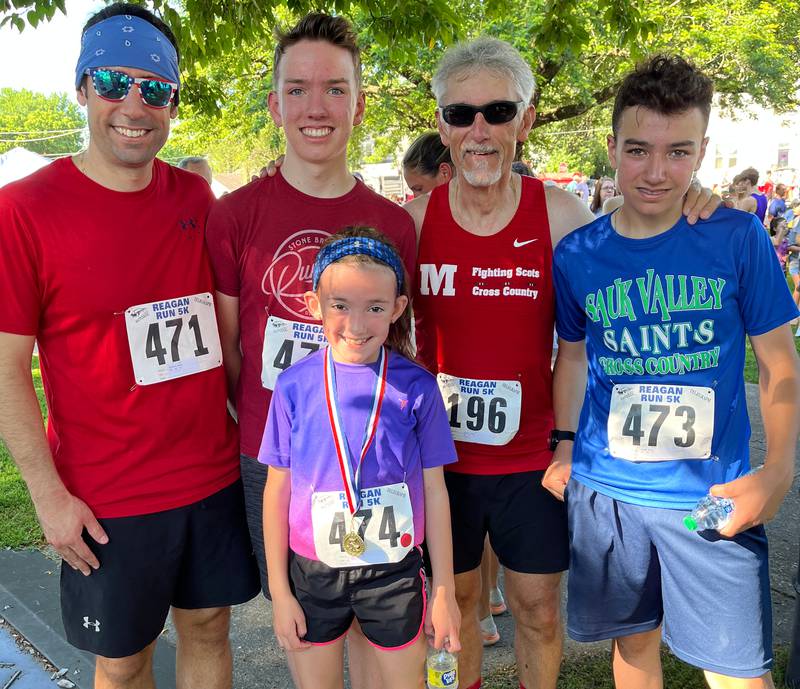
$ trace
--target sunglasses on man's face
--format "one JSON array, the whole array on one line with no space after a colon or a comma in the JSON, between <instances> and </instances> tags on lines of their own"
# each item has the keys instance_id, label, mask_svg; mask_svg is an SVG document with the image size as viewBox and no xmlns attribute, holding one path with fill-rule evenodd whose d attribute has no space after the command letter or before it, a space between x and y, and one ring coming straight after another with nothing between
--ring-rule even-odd
<instances>
[{"instance_id":1,"label":"sunglasses on man's face","mask_svg":"<svg viewBox=\"0 0 800 689\"><path fill-rule=\"evenodd\" d=\"M151 77L137 78L120 71L102 68L86 69L86 74L90 75L97 95L102 99L114 102L120 102L126 98L135 83L138 87L140 95L145 105L154 108L165 108L170 104L178 87L175 83Z\"/></svg>"},{"instance_id":2,"label":"sunglasses on man's face","mask_svg":"<svg viewBox=\"0 0 800 689\"><path fill-rule=\"evenodd\" d=\"M519 107L522 101L508 101L500 100L490 102L480 106L476 106L465 104L452 104L440 108L442 118L449 125L457 127L467 127L472 125L477 114L481 113L488 124L497 125L507 123L514 119L519 111Z\"/></svg>"}]
</instances>

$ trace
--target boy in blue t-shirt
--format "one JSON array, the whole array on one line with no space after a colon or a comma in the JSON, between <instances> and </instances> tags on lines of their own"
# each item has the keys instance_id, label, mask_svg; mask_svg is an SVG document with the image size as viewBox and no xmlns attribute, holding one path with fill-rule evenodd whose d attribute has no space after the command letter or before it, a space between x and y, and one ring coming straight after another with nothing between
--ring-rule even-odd
<instances>
[{"instance_id":1,"label":"boy in blue t-shirt","mask_svg":"<svg viewBox=\"0 0 800 689\"><path fill-rule=\"evenodd\" d=\"M767 234L753 215L726 208L691 227L681 215L682 198L704 156L713 84L682 58L661 56L650 60L625 78L616 99L607 150L625 201L621 209L565 236L553 254L561 366L554 380L555 412L573 420L576 439L559 443L543 485L568 503L571 557L568 603L568 634L579 641L614 639L613 667L616 686L628 689L662 686L659 647L661 635L677 657L704 670L710 687L772 687L771 611L765 522L773 517L792 482L798 423L798 361L788 322L798 316ZM750 475L748 418L743 374L745 337L749 337L760 369L760 398L768 449L763 470ZM681 520L708 491L735 500L731 520L719 531L689 532Z\"/></svg>"}]
</instances>

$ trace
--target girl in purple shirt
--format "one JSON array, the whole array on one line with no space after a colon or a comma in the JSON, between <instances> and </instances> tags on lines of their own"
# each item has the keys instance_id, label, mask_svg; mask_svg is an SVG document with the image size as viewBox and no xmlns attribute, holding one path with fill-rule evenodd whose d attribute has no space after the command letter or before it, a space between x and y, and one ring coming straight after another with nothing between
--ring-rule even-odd
<instances>
[{"instance_id":1,"label":"girl in purple shirt","mask_svg":"<svg viewBox=\"0 0 800 689\"><path fill-rule=\"evenodd\" d=\"M416 689L422 680L425 656L424 630L433 637L433 646L458 651L460 618L454 594L449 505L441 466L457 460L448 420L434 376L412 361L411 320L407 279L399 255L384 236L371 229L359 228L333 235L321 248L313 269L313 291L304 295L309 311L321 320L328 345L290 367L277 378L258 460L270 466L264 500L264 528L274 628L279 644L294 655L293 666L301 685L335 689L342 687L344 637L355 618L375 649L383 688ZM426 605L426 591L419 545L425 539L430 550L433 574L430 605Z\"/></svg>"}]
</instances>

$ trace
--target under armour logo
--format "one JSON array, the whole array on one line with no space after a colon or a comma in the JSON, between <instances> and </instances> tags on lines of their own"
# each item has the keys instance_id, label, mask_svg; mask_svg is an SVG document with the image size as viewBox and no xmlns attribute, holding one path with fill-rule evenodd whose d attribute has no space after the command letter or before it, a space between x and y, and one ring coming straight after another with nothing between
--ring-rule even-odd
<instances>
[{"instance_id":1,"label":"under armour logo","mask_svg":"<svg viewBox=\"0 0 800 689\"><path fill-rule=\"evenodd\" d=\"M192 217L184 220L179 220L180 225L183 230L196 229L197 227L196 221Z\"/></svg>"},{"instance_id":2,"label":"under armour logo","mask_svg":"<svg viewBox=\"0 0 800 689\"><path fill-rule=\"evenodd\" d=\"M88 629L90 627L94 628L95 632L99 633L100 629L100 623L97 619L93 622L90 622L88 616L83 616L83 627Z\"/></svg>"}]
</instances>

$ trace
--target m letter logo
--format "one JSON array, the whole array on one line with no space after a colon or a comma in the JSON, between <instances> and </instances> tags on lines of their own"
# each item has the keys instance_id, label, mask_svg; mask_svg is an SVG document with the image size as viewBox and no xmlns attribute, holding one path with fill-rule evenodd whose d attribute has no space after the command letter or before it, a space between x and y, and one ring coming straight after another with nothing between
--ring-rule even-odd
<instances>
[{"instance_id":1,"label":"m letter logo","mask_svg":"<svg viewBox=\"0 0 800 689\"><path fill-rule=\"evenodd\" d=\"M451 264L444 264L439 268L434 264L420 264L421 277L420 292L423 295L438 295L444 282L444 288L442 291L442 296L455 296L454 281L454 275L457 269L457 265Z\"/></svg>"}]
</instances>

